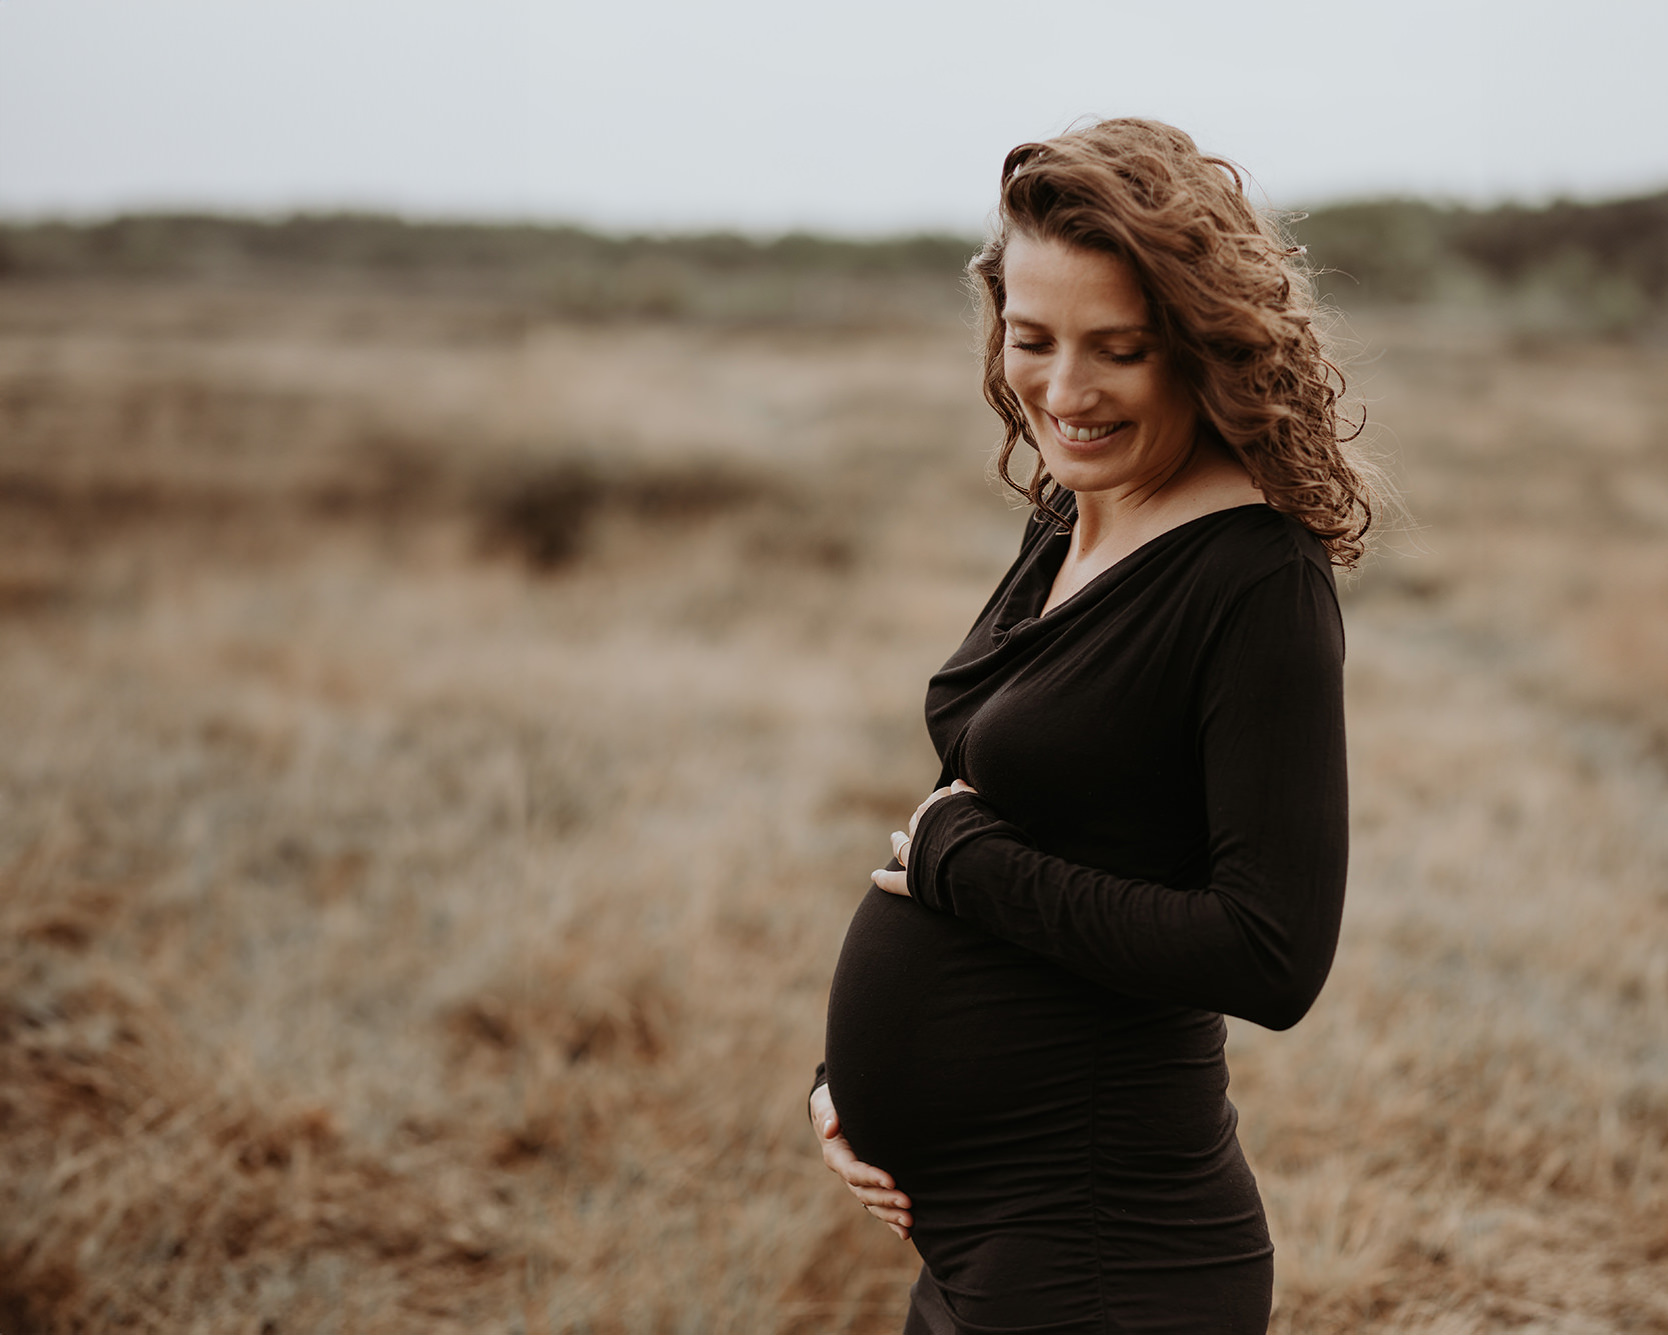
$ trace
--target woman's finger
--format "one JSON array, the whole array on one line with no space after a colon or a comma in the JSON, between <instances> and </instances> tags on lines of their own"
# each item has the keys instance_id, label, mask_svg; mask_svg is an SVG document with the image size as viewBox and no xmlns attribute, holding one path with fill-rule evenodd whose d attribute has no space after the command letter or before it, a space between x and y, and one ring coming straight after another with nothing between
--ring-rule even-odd
<instances>
[{"instance_id":1,"label":"woman's finger","mask_svg":"<svg viewBox=\"0 0 1668 1335\"><path fill-rule=\"evenodd\" d=\"M873 1187L853 1186L848 1185L852 1193L864 1206L877 1212L888 1211L907 1213L913 1203L907 1195L895 1189L885 1190ZM900 1220L907 1224L910 1220Z\"/></svg>"},{"instance_id":2,"label":"woman's finger","mask_svg":"<svg viewBox=\"0 0 1668 1335\"><path fill-rule=\"evenodd\" d=\"M890 1185L871 1175L877 1171L859 1161L843 1136L826 1139L822 1146L822 1154L828 1167L849 1184L856 1182L866 1185L879 1186Z\"/></svg>"},{"instance_id":3,"label":"woman's finger","mask_svg":"<svg viewBox=\"0 0 1668 1335\"><path fill-rule=\"evenodd\" d=\"M908 847L911 841L910 836L902 831L895 831L890 835L894 858L899 862L900 866L907 867Z\"/></svg>"},{"instance_id":4,"label":"woman's finger","mask_svg":"<svg viewBox=\"0 0 1668 1335\"><path fill-rule=\"evenodd\" d=\"M912 815L911 822L911 830L921 814L934 802L950 794L953 785L936 789L927 796L918 806Z\"/></svg>"},{"instance_id":5,"label":"woman's finger","mask_svg":"<svg viewBox=\"0 0 1668 1335\"><path fill-rule=\"evenodd\" d=\"M957 779L951 785L934 790L917 808L909 821L907 835L912 838L915 833L921 816L933 803L953 794L961 792L975 792L974 788Z\"/></svg>"},{"instance_id":6,"label":"woman's finger","mask_svg":"<svg viewBox=\"0 0 1668 1335\"><path fill-rule=\"evenodd\" d=\"M882 1169L859 1160L843 1136L824 1140L823 1151L825 1162L863 1203L907 1209L910 1204L909 1197L897 1189L894 1179Z\"/></svg>"},{"instance_id":7,"label":"woman's finger","mask_svg":"<svg viewBox=\"0 0 1668 1335\"><path fill-rule=\"evenodd\" d=\"M880 869L872 872L872 879L875 885L887 893L905 897L908 897L907 875L905 871L891 871Z\"/></svg>"},{"instance_id":8,"label":"woman's finger","mask_svg":"<svg viewBox=\"0 0 1668 1335\"><path fill-rule=\"evenodd\" d=\"M912 1227L912 1216L906 1211L880 1207L868 1207L867 1212L874 1217L896 1228L908 1229Z\"/></svg>"},{"instance_id":9,"label":"woman's finger","mask_svg":"<svg viewBox=\"0 0 1668 1335\"><path fill-rule=\"evenodd\" d=\"M870 1191L883 1194L896 1191L895 1183L889 1174L858 1159L851 1150L848 1142L842 1139L828 1144L824 1151L825 1164L855 1193Z\"/></svg>"},{"instance_id":10,"label":"woman's finger","mask_svg":"<svg viewBox=\"0 0 1668 1335\"><path fill-rule=\"evenodd\" d=\"M913 1215L909 1210L886 1207L864 1206L866 1212L885 1223L899 1238L906 1241L911 1237L913 1226Z\"/></svg>"},{"instance_id":11,"label":"woman's finger","mask_svg":"<svg viewBox=\"0 0 1668 1335\"><path fill-rule=\"evenodd\" d=\"M883 1170L859 1160L844 1137L837 1136L824 1139L822 1150L825 1164L843 1180L854 1193L875 1192L874 1200L878 1201L890 1193L897 1194L894 1179ZM907 1205L907 1197L902 1202Z\"/></svg>"}]
</instances>

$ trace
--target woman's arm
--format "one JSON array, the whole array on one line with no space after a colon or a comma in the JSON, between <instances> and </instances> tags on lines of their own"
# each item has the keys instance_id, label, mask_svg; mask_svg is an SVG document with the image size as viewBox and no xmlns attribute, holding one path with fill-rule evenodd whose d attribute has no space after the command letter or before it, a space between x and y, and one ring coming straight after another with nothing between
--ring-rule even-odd
<instances>
[{"instance_id":1,"label":"woman's arm","mask_svg":"<svg viewBox=\"0 0 1668 1335\"><path fill-rule=\"evenodd\" d=\"M1205 889L1180 890L1083 866L1039 851L1026 835L973 793L956 792L923 808L906 851L908 892L926 907L952 913L1118 992L1236 1015L1279 1030L1297 1022L1318 994L1333 957L1341 913L1347 855L1347 806L1342 699L1342 627L1329 577L1304 559L1295 559L1248 589L1220 631L1203 669L1199 741L1210 835L1211 879Z\"/></svg>"}]
</instances>

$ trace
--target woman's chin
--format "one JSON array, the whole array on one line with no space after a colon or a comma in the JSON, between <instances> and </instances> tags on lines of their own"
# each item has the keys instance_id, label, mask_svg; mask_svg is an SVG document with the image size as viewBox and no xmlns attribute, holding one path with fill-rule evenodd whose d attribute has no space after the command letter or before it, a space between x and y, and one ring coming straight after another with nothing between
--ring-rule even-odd
<instances>
[{"instance_id":1,"label":"woman's chin","mask_svg":"<svg viewBox=\"0 0 1668 1335\"><path fill-rule=\"evenodd\" d=\"M1044 461L1050 477L1059 485L1072 492L1081 494L1098 492L1113 489L1126 480L1115 459L1057 455Z\"/></svg>"}]
</instances>

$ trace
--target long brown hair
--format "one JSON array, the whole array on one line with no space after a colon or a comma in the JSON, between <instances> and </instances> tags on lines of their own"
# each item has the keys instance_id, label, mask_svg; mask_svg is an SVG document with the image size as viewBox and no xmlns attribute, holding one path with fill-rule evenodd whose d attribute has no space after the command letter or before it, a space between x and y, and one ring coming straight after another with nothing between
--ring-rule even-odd
<instances>
[{"instance_id":1,"label":"long brown hair","mask_svg":"<svg viewBox=\"0 0 1668 1335\"><path fill-rule=\"evenodd\" d=\"M1024 413L1003 372L1005 290L1002 269L1008 240L1016 232L1109 253L1132 265L1158 333L1202 417L1244 465L1272 508L1291 515L1323 540L1335 565L1352 568L1361 558L1381 481L1378 470L1346 448L1362 428L1340 414L1343 376L1322 349L1312 282L1276 223L1251 206L1238 170L1228 161L1203 155L1188 135L1161 122L1115 118L1013 149L1003 165L997 232L968 265L985 319L984 394L1006 427L996 467L1003 480L1027 497L1039 512L1066 522L1051 503L1051 483L1039 451L1029 484L1020 485L1008 471L1011 455L1020 440L1037 449Z\"/></svg>"}]
</instances>

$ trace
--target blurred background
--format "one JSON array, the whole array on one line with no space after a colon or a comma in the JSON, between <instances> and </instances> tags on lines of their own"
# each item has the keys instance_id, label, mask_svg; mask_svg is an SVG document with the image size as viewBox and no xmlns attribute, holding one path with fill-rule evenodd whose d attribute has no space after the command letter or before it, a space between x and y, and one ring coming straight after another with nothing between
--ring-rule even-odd
<instances>
[{"instance_id":1,"label":"blurred background","mask_svg":"<svg viewBox=\"0 0 1668 1335\"><path fill-rule=\"evenodd\" d=\"M1317 266L1366 438L1403 487L1410 515L1346 585L1354 847L1346 930L1327 993L1289 1034L1232 1025L1233 1091L1278 1245L1277 1332L1668 1331L1668 90L1668 9L1649 1L1250 6L857 2L835 9L722 0L703 6L353 0L0 0L0 1327L11 1335L81 1332L895 1332L915 1254L856 1208L820 1163L803 1111L844 922L937 769L920 722L921 693L1008 563L1025 519L986 477L997 424L981 402L963 265L980 240L1005 151L1090 115L1155 115L1242 164Z\"/></svg>"}]
</instances>

